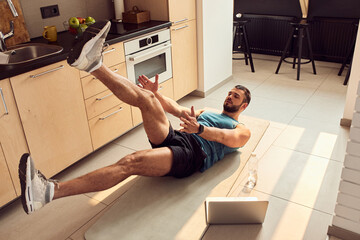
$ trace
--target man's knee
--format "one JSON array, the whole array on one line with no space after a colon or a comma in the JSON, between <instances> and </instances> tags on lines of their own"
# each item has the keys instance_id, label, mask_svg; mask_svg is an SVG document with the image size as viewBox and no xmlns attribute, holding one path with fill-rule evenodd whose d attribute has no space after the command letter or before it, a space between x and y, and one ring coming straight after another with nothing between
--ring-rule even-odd
<instances>
[{"instance_id":1,"label":"man's knee","mask_svg":"<svg viewBox=\"0 0 360 240\"><path fill-rule=\"evenodd\" d=\"M145 91L143 95L141 101L141 103L139 107L142 110L150 110L154 108L154 107L158 107L161 106L158 101L155 95L155 94L150 91Z\"/></svg>"},{"instance_id":2,"label":"man's knee","mask_svg":"<svg viewBox=\"0 0 360 240\"><path fill-rule=\"evenodd\" d=\"M143 158L139 152L136 152L129 154L121 159L115 164L119 166L120 166L123 171L131 175L136 174L136 171L140 168L141 168Z\"/></svg>"}]
</instances>

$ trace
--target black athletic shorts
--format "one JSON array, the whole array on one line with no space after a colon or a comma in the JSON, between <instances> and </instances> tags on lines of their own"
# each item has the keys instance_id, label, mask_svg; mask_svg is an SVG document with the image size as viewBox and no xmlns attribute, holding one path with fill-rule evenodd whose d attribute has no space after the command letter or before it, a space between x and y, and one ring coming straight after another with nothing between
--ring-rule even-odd
<instances>
[{"instance_id":1,"label":"black athletic shorts","mask_svg":"<svg viewBox=\"0 0 360 240\"><path fill-rule=\"evenodd\" d=\"M155 145L150 142L153 148L168 147L172 150L173 154L173 161L172 166L170 172L165 176L173 176L177 178L181 178L189 176L194 173L200 170L204 164L204 160L207 156L200 146L196 139L190 134L181 132L174 130L170 124L169 133L165 140L159 145Z\"/></svg>"}]
</instances>

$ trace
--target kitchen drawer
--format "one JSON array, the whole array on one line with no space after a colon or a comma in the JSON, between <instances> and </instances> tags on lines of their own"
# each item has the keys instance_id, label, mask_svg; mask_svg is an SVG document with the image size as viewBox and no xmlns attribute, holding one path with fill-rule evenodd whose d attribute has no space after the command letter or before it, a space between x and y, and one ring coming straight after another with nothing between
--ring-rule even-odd
<instances>
[{"instance_id":1,"label":"kitchen drawer","mask_svg":"<svg viewBox=\"0 0 360 240\"><path fill-rule=\"evenodd\" d=\"M90 74L89 76L85 77L81 79L84 95L84 99L89 99L87 98L91 97L108 89L102 82ZM125 77L127 77L126 68L125 62L120 64L109 68L113 71Z\"/></svg>"},{"instance_id":2,"label":"kitchen drawer","mask_svg":"<svg viewBox=\"0 0 360 240\"><path fill-rule=\"evenodd\" d=\"M174 80L170 79L164 82L159 85L159 90L161 94L170 98L173 99L173 81ZM133 125L135 126L141 123L142 121L141 111L136 107L131 107L132 114L133 118Z\"/></svg>"},{"instance_id":3,"label":"kitchen drawer","mask_svg":"<svg viewBox=\"0 0 360 240\"><path fill-rule=\"evenodd\" d=\"M118 99L110 90L107 90L87 99L85 102L88 119L91 119L96 116L106 111L111 108L116 107L114 106L124 103Z\"/></svg>"},{"instance_id":4,"label":"kitchen drawer","mask_svg":"<svg viewBox=\"0 0 360 240\"><path fill-rule=\"evenodd\" d=\"M124 43L120 42L109 46L103 53L103 64L109 67L125 62L125 56L123 44ZM82 71L80 71L80 77L83 77L91 75L90 74L86 72Z\"/></svg>"},{"instance_id":5,"label":"kitchen drawer","mask_svg":"<svg viewBox=\"0 0 360 240\"><path fill-rule=\"evenodd\" d=\"M132 123L130 106L124 103L117 106L90 120L89 121L89 125L93 144L93 148L96 149L100 147L124 133L132 128Z\"/></svg>"}]
</instances>

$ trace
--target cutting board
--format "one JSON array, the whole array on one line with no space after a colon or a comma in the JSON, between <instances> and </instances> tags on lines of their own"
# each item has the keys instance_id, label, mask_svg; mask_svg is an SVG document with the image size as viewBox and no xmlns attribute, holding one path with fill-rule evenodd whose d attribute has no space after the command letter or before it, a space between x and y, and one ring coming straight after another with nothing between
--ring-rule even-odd
<instances>
[{"instance_id":1,"label":"cutting board","mask_svg":"<svg viewBox=\"0 0 360 240\"><path fill-rule=\"evenodd\" d=\"M14 21L14 36L5 40L5 42L7 46L11 46L22 43L30 41L30 37L26 27L24 18L19 0L12 0L13 3L17 11L19 16L18 17L14 17L6 0L0 0L0 31L4 34L8 33L10 30L10 20Z\"/></svg>"}]
</instances>

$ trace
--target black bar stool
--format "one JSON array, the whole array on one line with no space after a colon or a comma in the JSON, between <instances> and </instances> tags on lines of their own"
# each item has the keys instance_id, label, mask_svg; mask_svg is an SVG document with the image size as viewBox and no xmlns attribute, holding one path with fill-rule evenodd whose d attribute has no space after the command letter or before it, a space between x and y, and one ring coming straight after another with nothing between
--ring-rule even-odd
<instances>
[{"instance_id":1,"label":"black bar stool","mask_svg":"<svg viewBox=\"0 0 360 240\"><path fill-rule=\"evenodd\" d=\"M251 20L243 19L238 19L233 22L233 54L236 53L242 53L244 54L244 58L232 58L235 60L240 60L245 59L245 63L247 66L249 61L250 63L252 73L253 72L255 72L251 53L248 41L247 33L246 31L245 24Z\"/></svg>"},{"instance_id":2,"label":"black bar stool","mask_svg":"<svg viewBox=\"0 0 360 240\"><path fill-rule=\"evenodd\" d=\"M338 73L338 76L342 76L341 75L345 67L350 60L350 63L347 74L346 75L345 79L343 83L343 85L347 85L348 83L349 78L351 69L353 54L355 47L356 39L356 35L353 39L351 47L348 52L345 59L344 60L340 69ZM358 25L358 24L354 24L357 31Z\"/></svg>"},{"instance_id":3,"label":"black bar stool","mask_svg":"<svg viewBox=\"0 0 360 240\"><path fill-rule=\"evenodd\" d=\"M304 20L299 21L301 22L291 22L290 25L292 26L292 30L287 41L285 48L283 51L282 55L275 73L278 74L281 64L284 60L284 62L293 64L293 68L295 68L296 63L297 65L297 80L301 79L300 78L300 68L301 64L312 63L313 73L316 74L316 70L313 56L312 49L309 32L308 27L309 24ZM301 62L302 56L303 42L303 38L306 38L308 46L309 54L309 58L306 62ZM295 40L297 44L297 55L293 53L293 49L289 50L290 46ZM289 57L293 57L294 58L292 62L286 61L288 60L285 59ZM297 62L296 60L297 57Z\"/></svg>"}]
</instances>

